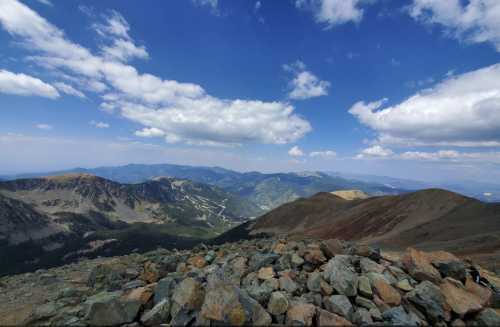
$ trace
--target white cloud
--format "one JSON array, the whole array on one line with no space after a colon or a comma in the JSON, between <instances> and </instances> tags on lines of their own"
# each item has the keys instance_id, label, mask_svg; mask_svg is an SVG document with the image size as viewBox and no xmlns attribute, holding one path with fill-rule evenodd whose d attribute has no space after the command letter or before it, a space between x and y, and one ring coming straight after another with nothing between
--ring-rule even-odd
<instances>
[{"instance_id":1,"label":"white cloud","mask_svg":"<svg viewBox=\"0 0 500 327\"><path fill-rule=\"evenodd\" d=\"M52 85L54 86L61 92L66 94L71 95L82 98L86 98L86 97L81 91L77 90L72 86L63 82L57 82Z\"/></svg>"},{"instance_id":2,"label":"white cloud","mask_svg":"<svg viewBox=\"0 0 500 327\"><path fill-rule=\"evenodd\" d=\"M294 63L289 65L283 65L283 69L288 72L291 72L294 76L292 80L290 81L289 86L291 90L288 96L292 99L297 100L302 100L320 96L328 95L328 88L330 87L330 83L326 81L319 80L319 78L309 71L307 71L304 62L298 61Z\"/></svg>"},{"instance_id":3,"label":"white cloud","mask_svg":"<svg viewBox=\"0 0 500 327\"><path fill-rule=\"evenodd\" d=\"M218 14L218 0L190 0L196 5L201 6L205 6L209 7L214 14Z\"/></svg>"},{"instance_id":4,"label":"white cloud","mask_svg":"<svg viewBox=\"0 0 500 327\"><path fill-rule=\"evenodd\" d=\"M54 99L59 97L58 91L52 86L48 84L37 78L27 75L21 73L17 74L6 70L0 70L0 93L4 93L9 94L25 96L39 96Z\"/></svg>"},{"instance_id":5,"label":"white cloud","mask_svg":"<svg viewBox=\"0 0 500 327\"><path fill-rule=\"evenodd\" d=\"M362 8L363 5L368 5L375 1L357 0L296 0L295 4L297 8L306 9L312 11L315 17L315 20L319 23L325 24L328 29L338 25L351 22L356 23L360 22L363 17L364 11Z\"/></svg>"},{"instance_id":6,"label":"white cloud","mask_svg":"<svg viewBox=\"0 0 500 327\"><path fill-rule=\"evenodd\" d=\"M109 128L110 126L110 124L104 122L100 122L92 120L92 121L89 122L89 124L97 128L102 129Z\"/></svg>"},{"instance_id":7,"label":"white cloud","mask_svg":"<svg viewBox=\"0 0 500 327\"><path fill-rule=\"evenodd\" d=\"M40 3L48 6L53 6L52 2L49 0L36 0Z\"/></svg>"},{"instance_id":8,"label":"white cloud","mask_svg":"<svg viewBox=\"0 0 500 327\"><path fill-rule=\"evenodd\" d=\"M477 43L488 42L494 45L496 50L500 52L500 1L496 0L471 0L466 2L459 0L414 0L409 9L409 13L415 19L430 24L438 24L444 27L449 36L472 43Z\"/></svg>"},{"instance_id":9,"label":"white cloud","mask_svg":"<svg viewBox=\"0 0 500 327\"><path fill-rule=\"evenodd\" d=\"M47 130L52 130L53 128L53 126L46 124L40 123L42 124L36 124L35 127L39 129L49 131Z\"/></svg>"},{"instance_id":10,"label":"white cloud","mask_svg":"<svg viewBox=\"0 0 500 327\"><path fill-rule=\"evenodd\" d=\"M15 0L2 0L0 4L0 25L20 41L28 49L37 53L29 58L35 63L49 69L55 73L70 73L84 83L90 81L101 86L101 90L95 89L94 92L103 92L102 88L106 88L106 94L100 94L104 102L99 106L107 112L118 111L123 116L148 128L155 128L163 132L168 143L183 142L189 144L218 145L234 145L253 142L273 144L281 144L296 141L311 130L310 124L305 120L294 113L294 107L285 102L265 102L257 100L222 99L211 96L199 85L191 83L183 83L173 80L166 80L150 74L141 74L135 68L116 56L94 55L87 49L68 40L62 31L58 29L25 5ZM129 26L121 15L115 13L107 18L107 23L93 26L100 35L131 41L129 34Z\"/></svg>"},{"instance_id":11,"label":"white cloud","mask_svg":"<svg viewBox=\"0 0 500 327\"><path fill-rule=\"evenodd\" d=\"M379 133L379 142L384 143L415 145L444 145L467 146L499 146L500 142L500 63L461 75L454 75L431 88L421 91L399 104L382 109L385 99L371 103L358 102L351 107L349 112L358 118L361 123L371 128Z\"/></svg>"},{"instance_id":12,"label":"white cloud","mask_svg":"<svg viewBox=\"0 0 500 327\"><path fill-rule=\"evenodd\" d=\"M295 157L299 157L304 156L304 152L297 146L293 146L288 152L288 155Z\"/></svg>"},{"instance_id":13,"label":"white cloud","mask_svg":"<svg viewBox=\"0 0 500 327\"><path fill-rule=\"evenodd\" d=\"M141 130L135 132L135 135L141 137L160 137L165 136L165 133L161 130L157 128L145 128Z\"/></svg>"},{"instance_id":14,"label":"white cloud","mask_svg":"<svg viewBox=\"0 0 500 327\"><path fill-rule=\"evenodd\" d=\"M393 155L393 151L391 149L383 148L382 146L378 145L374 145L374 146L364 149L355 157L359 159L361 158L372 157L388 157Z\"/></svg>"},{"instance_id":15,"label":"white cloud","mask_svg":"<svg viewBox=\"0 0 500 327\"><path fill-rule=\"evenodd\" d=\"M337 155L335 151L330 150L327 150L323 151L314 151L309 153L309 156L312 157L330 158L334 158Z\"/></svg>"}]
</instances>

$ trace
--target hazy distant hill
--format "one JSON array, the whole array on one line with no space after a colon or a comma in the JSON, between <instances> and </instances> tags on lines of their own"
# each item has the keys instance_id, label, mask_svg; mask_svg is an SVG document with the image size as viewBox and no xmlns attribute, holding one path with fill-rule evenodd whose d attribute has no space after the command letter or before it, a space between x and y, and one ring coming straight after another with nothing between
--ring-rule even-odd
<instances>
[{"instance_id":1,"label":"hazy distant hill","mask_svg":"<svg viewBox=\"0 0 500 327\"><path fill-rule=\"evenodd\" d=\"M136 183L146 181L158 176L169 176L217 186L227 191L237 195L260 207L263 213L282 204L296 199L300 197L306 197L322 191L328 192L345 189L358 189L372 195L395 194L403 192L404 190L375 183L358 181L330 175L318 172L290 173L281 173L267 174L256 172L242 173L217 167L199 167L164 164L146 165L133 164L124 166L87 169L79 168L71 170L47 173L51 175L57 175L71 173L87 173L123 183ZM47 175L42 173L12 176L11 178L31 178Z\"/></svg>"}]
</instances>

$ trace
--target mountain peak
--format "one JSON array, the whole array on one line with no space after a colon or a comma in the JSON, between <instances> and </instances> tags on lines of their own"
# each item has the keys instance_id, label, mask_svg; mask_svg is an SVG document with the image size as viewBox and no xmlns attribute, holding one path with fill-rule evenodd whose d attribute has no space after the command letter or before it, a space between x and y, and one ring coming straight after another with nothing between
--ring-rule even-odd
<instances>
[{"instance_id":1,"label":"mountain peak","mask_svg":"<svg viewBox=\"0 0 500 327\"><path fill-rule=\"evenodd\" d=\"M350 200L365 199L369 197L369 195L364 192L360 190L337 190L339 191L330 192L333 194L342 198L346 200Z\"/></svg>"}]
</instances>

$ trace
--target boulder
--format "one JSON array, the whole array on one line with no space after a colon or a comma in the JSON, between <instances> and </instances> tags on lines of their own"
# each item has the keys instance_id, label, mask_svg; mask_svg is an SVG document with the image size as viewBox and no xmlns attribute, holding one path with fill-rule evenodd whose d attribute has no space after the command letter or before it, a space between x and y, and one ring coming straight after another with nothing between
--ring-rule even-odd
<instances>
[{"instance_id":1,"label":"boulder","mask_svg":"<svg viewBox=\"0 0 500 327\"><path fill-rule=\"evenodd\" d=\"M279 287L280 289L285 291L288 293L292 294L296 292L298 288L298 286L292 278L287 275L283 276L282 275L279 279Z\"/></svg>"},{"instance_id":2,"label":"boulder","mask_svg":"<svg viewBox=\"0 0 500 327\"><path fill-rule=\"evenodd\" d=\"M373 295L372 289L371 287L369 278L365 276L360 276L358 279L358 293L363 296L369 298L371 298Z\"/></svg>"},{"instance_id":3,"label":"boulder","mask_svg":"<svg viewBox=\"0 0 500 327\"><path fill-rule=\"evenodd\" d=\"M319 309L317 311L317 326L323 327L336 326L353 326L351 322L344 318L338 315L325 310Z\"/></svg>"},{"instance_id":4,"label":"boulder","mask_svg":"<svg viewBox=\"0 0 500 327\"><path fill-rule=\"evenodd\" d=\"M403 264L408 271L410 275L418 281L423 281L427 280L432 282L436 284L439 284L441 280L441 276L439 272L430 262L428 258L424 252L411 248L409 248L406 253L402 260Z\"/></svg>"},{"instance_id":5,"label":"boulder","mask_svg":"<svg viewBox=\"0 0 500 327\"><path fill-rule=\"evenodd\" d=\"M360 326L367 325L371 325L373 324L373 320L368 310L364 308L358 308L353 315L353 322L358 325Z\"/></svg>"},{"instance_id":6,"label":"boulder","mask_svg":"<svg viewBox=\"0 0 500 327\"><path fill-rule=\"evenodd\" d=\"M360 264L361 272L365 274L370 272L381 273L385 270L385 267L379 264L368 258L364 257L363 256L360 260Z\"/></svg>"},{"instance_id":7,"label":"boulder","mask_svg":"<svg viewBox=\"0 0 500 327\"><path fill-rule=\"evenodd\" d=\"M162 279L157 283L155 288L153 301L155 305L156 304L163 300L165 298L171 298L172 295L175 288L176 284L175 280L171 277L166 277Z\"/></svg>"},{"instance_id":8,"label":"boulder","mask_svg":"<svg viewBox=\"0 0 500 327\"><path fill-rule=\"evenodd\" d=\"M374 278L372 285L374 290L383 301L387 304L391 306L398 306L401 302L401 297L400 293L382 278Z\"/></svg>"},{"instance_id":9,"label":"boulder","mask_svg":"<svg viewBox=\"0 0 500 327\"><path fill-rule=\"evenodd\" d=\"M336 255L342 254L346 254L344 252L343 242L341 240L335 239L329 239L322 242L321 241L320 247L323 252L327 258L328 259L330 259Z\"/></svg>"},{"instance_id":10,"label":"boulder","mask_svg":"<svg viewBox=\"0 0 500 327\"><path fill-rule=\"evenodd\" d=\"M142 304L138 301L130 301L122 300L122 291L116 291L114 292L102 292L90 297L85 302L83 306L87 308L84 319L86 321L91 325L100 326L118 325L131 322L136 318Z\"/></svg>"},{"instance_id":11,"label":"boulder","mask_svg":"<svg viewBox=\"0 0 500 327\"><path fill-rule=\"evenodd\" d=\"M278 254L270 253L255 253L251 258L249 263L249 267L250 271L256 271L265 266L271 265L272 264L280 257Z\"/></svg>"},{"instance_id":12,"label":"boulder","mask_svg":"<svg viewBox=\"0 0 500 327\"><path fill-rule=\"evenodd\" d=\"M148 283L154 283L158 281L159 279L163 277L161 273L161 271L159 265L153 262L147 262L144 264L144 268L139 278Z\"/></svg>"},{"instance_id":13,"label":"boulder","mask_svg":"<svg viewBox=\"0 0 500 327\"><path fill-rule=\"evenodd\" d=\"M324 304L325 308L329 311L340 315L350 320L354 311L354 309L351 303L348 298L344 295L332 295L324 300Z\"/></svg>"},{"instance_id":14,"label":"boulder","mask_svg":"<svg viewBox=\"0 0 500 327\"><path fill-rule=\"evenodd\" d=\"M358 277L356 272L352 264L352 257L348 255L338 255L328 261L328 262L323 273L323 276L338 293L348 296L357 296Z\"/></svg>"},{"instance_id":15,"label":"boulder","mask_svg":"<svg viewBox=\"0 0 500 327\"><path fill-rule=\"evenodd\" d=\"M401 280L396 283L396 287L403 291L408 292L414 289L409 282L408 279L404 279L402 280Z\"/></svg>"},{"instance_id":16,"label":"boulder","mask_svg":"<svg viewBox=\"0 0 500 327\"><path fill-rule=\"evenodd\" d=\"M450 277L456 280L460 281L465 282L466 276L467 274L465 264L460 261L450 261L448 262L438 262L435 266L437 267L443 278Z\"/></svg>"},{"instance_id":17,"label":"boulder","mask_svg":"<svg viewBox=\"0 0 500 327\"><path fill-rule=\"evenodd\" d=\"M314 305L306 303L293 303L287 311L286 316L286 325L312 326L314 317L316 312L316 309Z\"/></svg>"},{"instance_id":18,"label":"boulder","mask_svg":"<svg viewBox=\"0 0 500 327\"><path fill-rule=\"evenodd\" d=\"M476 316L474 321L475 321L478 326L500 326L500 315L498 312L493 309L489 308L483 310Z\"/></svg>"},{"instance_id":19,"label":"boulder","mask_svg":"<svg viewBox=\"0 0 500 327\"><path fill-rule=\"evenodd\" d=\"M485 287L474 282L471 277L467 277L465 283L465 287L467 291L473 294L479 299L480 299L480 304L483 306L490 306L495 307L495 303L492 303L495 301L492 301L493 297L493 292L489 289ZM498 297L500 297L500 293L498 293L494 294ZM497 307L499 307L498 305L497 303Z\"/></svg>"},{"instance_id":20,"label":"boulder","mask_svg":"<svg viewBox=\"0 0 500 327\"><path fill-rule=\"evenodd\" d=\"M140 319L143 325L148 326L157 326L163 323L167 323L169 320L171 307L170 302L168 298L164 298L151 309L143 314Z\"/></svg>"},{"instance_id":21,"label":"boulder","mask_svg":"<svg viewBox=\"0 0 500 327\"><path fill-rule=\"evenodd\" d=\"M320 273L318 272L314 272L310 274L307 280L307 286L310 291L315 292L320 292L321 290L321 281L323 280Z\"/></svg>"},{"instance_id":22,"label":"boulder","mask_svg":"<svg viewBox=\"0 0 500 327\"><path fill-rule=\"evenodd\" d=\"M187 278L180 282L176 287L171 300L171 314L173 318L182 311L187 312L199 310L203 304L205 293L201 283L192 278Z\"/></svg>"},{"instance_id":23,"label":"boulder","mask_svg":"<svg viewBox=\"0 0 500 327\"><path fill-rule=\"evenodd\" d=\"M419 320L413 315L406 312L402 306L398 306L385 311L382 315L382 318L387 321L392 325L399 326L420 326Z\"/></svg>"},{"instance_id":24,"label":"boulder","mask_svg":"<svg viewBox=\"0 0 500 327\"><path fill-rule=\"evenodd\" d=\"M309 245L304 255L304 257L305 261L314 265L318 265L323 263L327 260L319 246L320 245Z\"/></svg>"},{"instance_id":25,"label":"boulder","mask_svg":"<svg viewBox=\"0 0 500 327\"><path fill-rule=\"evenodd\" d=\"M279 315L283 314L287 311L289 304L289 302L287 298L284 293L278 291L271 294L267 308L268 308L268 312L274 315Z\"/></svg>"},{"instance_id":26,"label":"boulder","mask_svg":"<svg viewBox=\"0 0 500 327\"><path fill-rule=\"evenodd\" d=\"M454 312L463 318L467 314L477 312L481 310L482 308L481 300L475 294L468 292L462 284L458 281L451 278L446 278L440 286L441 292L444 296L445 300Z\"/></svg>"},{"instance_id":27,"label":"boulder","mask_svg":"<svg viewBox=\"0 0 500 327\"><path fill-rule=\"evenodd\" d=\"M368 310L373 309L377 309L377 307L375 304L375 303L368 299L360 296L356 296L355 301L355 303L358 307L362 307L368 309Z\"/></svg>"},{"instance_id":28,"label":"boulder","mask_svg":"<svg viewBox=\"0 0 500 327\"><path fill-rule=\"evenodd\" d=\"M406 298L424 311L425 314L431 323L435 324L442 321L448 321L450 318L449 308L445 301L444 296L442 295L439 287L428 281L424 281L416 286L414 290L406 294Z\"/></svg>"}]
</instances>

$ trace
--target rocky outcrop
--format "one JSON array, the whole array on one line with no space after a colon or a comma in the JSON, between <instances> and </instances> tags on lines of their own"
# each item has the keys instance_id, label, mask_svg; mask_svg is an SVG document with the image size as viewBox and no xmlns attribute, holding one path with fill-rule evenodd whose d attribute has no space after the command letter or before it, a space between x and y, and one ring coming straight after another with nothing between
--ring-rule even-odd
<instances>
[{"instance_id":1,"label":"rocky outcrop","mask_svg":"<svg viewBox=\"0 0 500 327\"><path fill-rule=\"evenodd\" d=\"M44 283L54 289L62 289L56 294L47 293L20 324L87 325L110 325L153 326L168 324L173 326L248 325L266 326L272 324L309 326L390 325L418 326L435 325L496 325L500 321L498 302L494 301L498 285L492 284L489 288L475 282L469 271L471 265L447 254L426 253L410 249L402 260L390 260L375 249L341 241L309 239L278 239L270 238L244 241L216 246L199 246L190 251L176 251L158 250L141 255L136 254L121 258L103 259L94 265L91 261L54 270L3 278L0 282L0 300L5 307L22 313L22 303L8 295L15 291L10 285L15 285L25 292L38 292L29 285ZM79 269L87 271L87 279L73 282L67 275ZM9 316L9 310L0 308L0 324L12 324L12 321L2 321L2 317Z\"/></svg>"}]
</instances>

